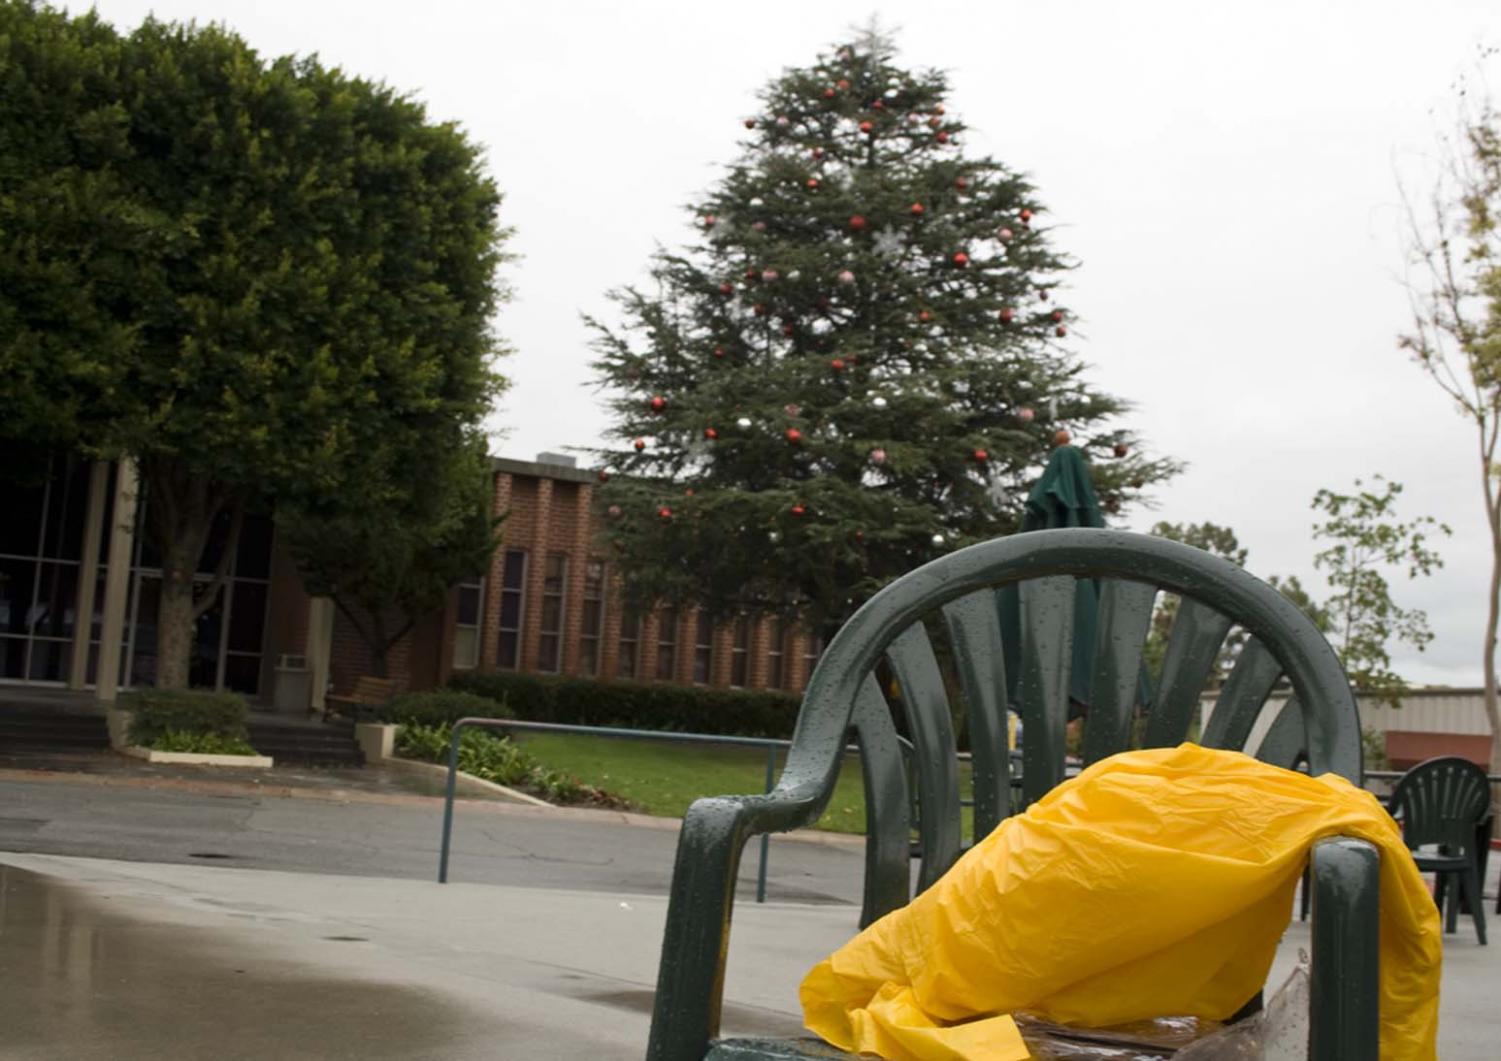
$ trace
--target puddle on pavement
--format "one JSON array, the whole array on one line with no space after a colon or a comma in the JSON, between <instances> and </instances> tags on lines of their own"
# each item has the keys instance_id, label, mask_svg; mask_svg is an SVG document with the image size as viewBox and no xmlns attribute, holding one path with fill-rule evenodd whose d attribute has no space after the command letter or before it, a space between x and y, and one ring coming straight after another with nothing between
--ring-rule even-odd
<instances>
[{"instance_id":1,"label":"puddle on pavement","mask_svg":"<svg viewBox=\"0 0 1501 1061\"><path fill-rule=\"evenodd\" d=\"M0 1025L6 1058L413 1058L446 1056L447 1030L467 1023L472 1030L476 1014L431 992L390 983L307 975L291 962L207 929L136 920L108 910L104 903L45 876L0 865Z\"/></svg>"}]
</instances>

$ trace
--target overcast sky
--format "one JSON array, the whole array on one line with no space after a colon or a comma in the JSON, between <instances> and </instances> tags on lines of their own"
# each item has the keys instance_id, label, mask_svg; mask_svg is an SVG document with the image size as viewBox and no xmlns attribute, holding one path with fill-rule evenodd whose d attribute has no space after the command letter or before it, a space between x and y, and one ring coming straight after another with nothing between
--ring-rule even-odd
<instances>
[{"instance_id":1,"label":"overcast sky","mask_svg":"<svg viewBox=\"0 0 1501 1061\"><path fill-rule=\"evenodd\" d=\"M1489 561L1472 431L1394 344L1405 323L1394 170L1420 166L1454 76L1470 66L1477 42L1501 43L1501 4L1494 2L1203 3L935 2L483 2L479 0L99 0L101 14L123 29L146 16L226 22L267 55L316 52L327 62L415 93L436 118L457 120L487 149L520 259L507 272L516 295L496 323L516 352L504 367L514 386L495 418L497 452L514 457L596 442L600 421L580 312L608 313L605 291L640 277L654 246L690 237L683 207L711 185L732 156L758 89L785 67L802 65L873 12L898 29L903 62L952 72L950 111L970 124L965 153L989 154L1030 175L1050 209L1056 245L1081 262L1063 302L1078 314L1075 345L1098 385L1136 403L1129 420L1156 451L1188 461L1189 469L1126 522L1144 531L1157 519L1227 523L1240 535L1255 574L1296 574L1312 584L1309 500L1320 487L1344 488L1377 471L1406 484L1405 513L1431 513L1454 526L1438 577L1394 586L1398 603L1427 608L1437 637L1427 653L1396 652L1397 668L1412 681L1477 685Z\"/></svg>"}]
</instances>

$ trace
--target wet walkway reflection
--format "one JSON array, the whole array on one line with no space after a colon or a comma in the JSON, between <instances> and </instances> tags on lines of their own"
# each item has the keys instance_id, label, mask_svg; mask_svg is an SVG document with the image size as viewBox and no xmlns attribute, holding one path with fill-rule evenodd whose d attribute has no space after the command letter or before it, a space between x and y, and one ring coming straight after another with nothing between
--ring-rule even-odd
<instances>
[{"instance_id":1,"label":"wet walkway reflection","mask_svg":"<svg viewBox=\"0 0 1501 1061\"><path fill-rule=\"evenodd\" d=\"M109 911L106 904L47 877L0 864L0 1057L31 1059L214 1058L452 1058L445 1029L474 1016L429 990L370 980L339 979L313 974L291 962L205 929L132 920ZM344 936L329 945L362 946L360 937Z\"/></svg>"}]
</instances>

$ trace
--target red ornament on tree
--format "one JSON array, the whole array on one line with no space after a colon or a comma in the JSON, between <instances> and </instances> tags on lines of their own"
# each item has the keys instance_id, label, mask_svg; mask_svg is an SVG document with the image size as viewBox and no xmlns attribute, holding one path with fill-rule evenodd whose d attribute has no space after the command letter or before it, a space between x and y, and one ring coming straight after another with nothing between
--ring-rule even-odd
<instances>
[{"instance_id":1,"label":"red ornament on tree","mask_svg":"<svg viewBox=\"0 0 1501 1061\"><path fill-rule=\"evenodd\" d=\"M1123 442L1117 442L1113 448L1114 455L1118 458L1123 458L1127 456L1129 452L1129 447Z\"/></svg>"},{"instance_id":2,"label":"red ornament on tree","mask_svg":"<svg viewBox=\"0 0 1501 1061\"><path fill-rule=\"evenodd\" d=\"M702 219L702 224L706 229L711 228L715 225L717 219L715 215L711 214L707 214Z\"/></svg>"},{"instance_id":3,"label":"red ornament on tree","mask_svg":"<svg viewBox=\"0 0 1501 1061\"><path fill-rule=\"evenodd\" d=\"M1035 417L1035 413L1033 409L1029 407L1023 407L1018 410L1017 416L1024 423L1032 422Z\"/></svg>"},{"instance_id":4,"label":"red ornament on tree","mask_svg":"<svg viewBox=\"0 0 1501 1061\"><path fill-rule=\"evenodd\" d=\"M784 434L786 439L789 443L796 444L800 443L802 437L799 429L795 428L788 428Z\"/></svg>"},{"instance_id":5,"label":"red ornament on tree","mask_svg":"<svg viewBox=\"0 0 1501 1061\"><path fill-rule=\"evenodd\" d=\"M768 314L768 309L764 303L758 303L753 304L753 311L756 316L764 316Z\"/></svg>"},{"instance_id":6,"label":"red ornament on tree","mask_svg":"<svg viewBox=\"0 0 1501 1061\"><path fill-rule=\"evenodd\" d=\"M824 89L823 94L824 98L831 99L835 97L837 91L832 87Z\"/></svg>"},{"instance_id":7,"label":"red ornament on tree","mask_svg":"<svg viewBox=\"0 0 1501 1061\"><path fill-rule=\"evenodd\" d=\"M806 507L800 503L793 505L790 510L792 515L796 517L803 517L806 513Z\"/></svg>"},{"instance_id":8,"label":"red ornament on tree","mask_svg":"<svg viewBox=\"0 0 1501 1061\"><path fill-rule=\"evenodd\" d=\"M879 466L884 464L887 458L886 450L880 448L875 448L869 453L869 458L872 463Z\"/></svg>"},{"instance_id":9,"label":"red ornament on tree","mask_svg":"<svg viewBox=\"0 0 1501 1061\"><path fill-rule=\"evenodd\" d=\"M785 337L792 337L795 333L795 326L791 323L784 324L782 331Z\"/></svg>"},{"instance_id":10,"label":"red ornament on tree","mask_svg":"<svg viewBox=\"0 0 1501 1061\"><path fill-rule=\"evenodd\" d=\"M1045 302L1049 300L1049 293L1047 289L1043 288L1044 289L1039 289L1038 296L1040 300Z\"/></svg>"},{"instance_id":11,"label":"red ornament on tree","mask_svg":"<svg viewBox=\"0 0 1501 1061\"><path fill-rule=\"evenodd\" d=\"M715 348L712 355L716 358L721 359L725 357L725 352L723 348Z\"/></svg>"},{"instance_id":12,"label":"red ornament on tree","mask_svg":"<svg viewBox=\"0 0 1501 1061\"><path fill-rule=\"evenodd\" d=\"M946 113L945 109L941 104L935 106L932 112L934 115L941 116Z\"/></svg>"},{"instance_id":13,"label":"red ornament on tree","mask_svg":"<svg viewBox=\"0 0 1501 1061\"><path fill-rule=\"evenodd\" d=\"M866 120L861 122L859 126L860 132L868 135L872 133L874 129L874 124L870 121Z\"/></svg>"},{"instance_id":14,"label":"red ornament on tree","mask_svg":"<svg viewBox=\"0 0 1501 1061\"><path fill-rule=\"evenodd\" d=\"M917 315L919 322L926 323L930 321L932 315L925 309L919 311Z\"/></svg>"},{"instance_id":15,"label":"red ornament on tree","mask_svg":"<svg viewBox=\"0 0 1501 1061\"><path fill-rule=\"evenodd\" d=\"M607 483L610 479L610 473L605 469L600 469L597 473L597 478L600 483Z\"/></svg>"},{"instance_id":16,"label":"red ornament on tree","mask_svg":"<svg viewBox=\"0 0 1501 1061\"><path fill-rule=\"evenodd\" d=\"M670 507L662 506L657 510L657 514L660 519L664 521L668 521L672 519L673 513Z\"/></svg>"},{"instance_id":17,"label":"red ornament on tree","mask_svg":"<svg viewBox=\"0 0 1501 1061\"><path fill-rule=\"evenodd\" d=\"M661 396L655 396L650 399L650 404L651 411L661 413L665 408L667 403L665 398Z\"/></svg>"},{"instance_id":18,"label":"red ornament on tree","mask_svg":"<svg viewBox=\"0 0 1501 1061\"><path fill-rule=\"evenodd\" d=\"M841 79L836 83L836 87L841 91L847 91L850 87L850 82L846 79Z\"/></svg>"},{"instance_id":19,"label":"red ornament on tree","mask_svg":"<svg viewBox=\"0 0 1501 1061\"><path fill-rule=\"evenodd\" d=\"M985 463L988 459L988 452L984 449L974 449L972 456L975 461L979 463Z\"/></svg>"},{"instance_id":20,"label":"red ornament on tree","mask_svg":"<svg viewBox=\"0 0 1501 1061\"><path fill-rule=\"evenodd\" d=\"M642 452L646 447L646 443L644 439L638 438L632 443L637 452Z\"/></svg>"},{"instance_id":21,"label":"red ornament on tree","mask_svg":"<svg viewBox=\"0 0 1501 1061\"><path fill-rule=\"evenodd\" d=\"M913 202L909 208L909 212L914 216L919 217L923 215L925 209L922 203L918 202Z\"/></svg>"},{"instance_id":22,"label":"red ornament on tree","mask_svg":"<svg viewBox=\"0 0 1501 1061\"><path fill-rule=\"evenodd\" d=\"M942 124L939 118L935 117L931 117L928 122L929 127L936 130Z\"/></svg>"},{"instance_id":23,"label":"red ornament on tree","mask_svg":"<svg viewBox=\"0 0 1501 1061\"><path fill-rule=\"evenodd\" d=\"M955 179L955 185L956 189L962 192L968 188L968 180L962 176Z\"/></svg>"},{"instance_id":24,"label":"red ornament on tree","mask_svg":"<svg viewBox=\"0 0 1501 1061\"><path fill-rule=\"evenodd\" d=\"M810 191L814 191L818 190L820 183L818 179L810 177L806 182L806 186Z\"/></svg>"},{"instance_id":25,"label":"red ornament on tree","mask_svg":"<svg viewBox=\"0 0 1501 1061\"><path fill-rule=\"evenodd\" d=\"M759 279L760 274L758 270L754 268L748 268L744 275L745 280L749 282L753 282Z\"/></svg>"},{"instance_id":26,"label":"red ornament on tree","mask_svg":"<svg viewBox=\"0 0 1501 1061\"><path fill-rule=\"evenodd\" d=\"M712 441L718 439L718 432L714 427L710 426L705 428L703 434L705 439Z\"/></svg>"},{"instance_id":27,"label":"red ornament on tree","mask_svg":"<svg viewBox=\"0 0 1501 1061\"><path fill-rule=\"evenodd\" d=\"M948 132L940 129L935 138L939 144L945 144L949 141L950 137Z\"/></svg>"},{"instance_id":28,"label":"red ornament on tree","mask_svg":"<svg viewBox=\"0 0 1501 1061\"><path fill-rule=\"evenodd\" d=\"M619 518L622 513L621 506L613 504L607 508L607 515L611 518Z\"/></svg>"},{"instance_id":29,"label":"red ornament on tree","mask_svg":"<svg viewBox=\"0 0 1501 1061\"><path fill-rule=\"evenodd\" d=\"M1062 309L1057 309L1051 314L1051 318L1055 323L1063 320L1064 315Z\"/></svg>"},{"instance_id":30,"label":"red ornament on tree","mask_svg":"<svg viewBox=\"0 0 1501 1061\"><path fill-rule=\"evenodd\" d=\"M999 239L1004 242L1010 241L1014 235L1013 231L1008 228L1004 227L999 230L998 235Z\"/></svg>"},{"instance_id":31,"label":"red ornament on tree","mask_svg":"<svg viewBox=\"0 0 1501 1061\"><path fill-rule=\"evenodd\" d=\"M1005 307L999 311L999 318L1002 323L1009 323L1013 321L1015 314L1014 309L1010 307Z\"/></svg>"},{"instance_id":32,"label":"red ornament on tree","mask_svg":"<svg viewBox=\"0 0 1501 1061\"><path fill-rule=\"evenodd\" d=\"M811 157L815 160L821 160L824 156L824 149L820 147L814 147L811 152Z\"/></svg>"},{"instance_id":33,"label":"red ornament on tree","mask_svg":"<svg viewBox=\"0 0 1501 1061\"><path fill-rule=\"evenodd\" d=\"M748 129L753 129L756 123L754 119L744 119L744 127Z\"/></svg>"},{"instance_id":34,"label":"red ornament on tree","mask_svg":"<svg viewBox=\"0 0 1501 1061\"><path fill-rule=\"evenodd\" d=\"M1024 224L1029 224L1034 213L1028 208L1023 208L1020 212L1019 217Z\"/></svg>"},{"instance_id":35,"label":"red ornament on tree","mask_svg":"<svg viewBox=\"0 0 1501 1061\"><path fill-rule=\"evenodd\" d=\"M867 227L867 222L864 216L856 214L851 217L849 221L849 226L854 232L862 231Z\"/></svg>"},{"instance_id":36,"label":"red ornament on tree","mask_svg":"<svg viewBox=\"0 0 1501 1061\"><path fill-rule=\"evenodd\" d=\"M1055 336L1061 338L1067 336L1067 327L1060 325L1055 328Z\"/></svg>"},{"instance_id":37,"label":"red ornament on tree","mask_svg":"<svg viewBox=\"0 0 1501 1061\"><path fill-rule=\"evenodd\" d=\"M842 371L847 366L844 360L840 358L835 358L830 361L830 366L833 371L838 372Z\"/></svg>"},{"instance_id":38,"label":"red ornament on tree","mask_svg":"<svg viewBox=\"0 0 1501 1061\"><path fill-rule=\"evenodd\" d=\"M1069 444L1071 440L1071 435L1066 429L1058 429L1053 436L1053 442L1055 446L1064 446Z\"/></svg>"},{"instance_id":39,"label":"red ornament on tree","mask_svg":"<svg viewBox=\"0 0 1501 1061\"><path fill-rule=\"evenodd\" d=\"M871 109L876 110L880 110L884 109L884 104L882 100L878 99L871 103Z\"/></svg>"},{"instance_id":40,"label":"red ornament on tree","mask_svg":"<svg viewBox=\"0 0 1501 1061\"><path fill-rule=\"evenodd\" d=\"M727 282L722 282L719 286L719 291L721 295L726 296L732 295L734 290L733 286Z\"/></svg>"},{"instance_id":41,"label":"red ornament on tree","mask_svg":"<svg viewBox=\"0 0 1501 1061\"><path fill-rule=\"evenodd\" d=\"M959 251L954 254L952 258L953 264L959 268L965 268L969 263L969 256L964 251Z\"/></svg>"}]
</instances>

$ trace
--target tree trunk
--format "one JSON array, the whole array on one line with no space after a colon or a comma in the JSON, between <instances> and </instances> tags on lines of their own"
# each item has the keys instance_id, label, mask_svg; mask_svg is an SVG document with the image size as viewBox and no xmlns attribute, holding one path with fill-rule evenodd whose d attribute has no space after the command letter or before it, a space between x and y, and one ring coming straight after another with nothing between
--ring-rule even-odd
<instances>
[{"instance_id":1,"label":"tree trunk","mask_svg":"<svg viewBox=\"0 0 1501 1061\"><path fill-rule=\"evenodd\" d=\"M1489 773L1501 776L1501 710L1498 705L1497 670L1496 655L1498 631L1498 621L1501 617L1501 522L1492 506L1489 512L1492 550L1492 568L1489 586L1488 607L1483 649L1483 700L1491 734ZM1501 812L1501 790L1493 785L1493 813Z\"/></svg>"},{"instance_id":2,"label":"tree trunk","mask_svg":"<svg viewBox=\"0 0 1501 1061\"><path fill-rule=\"evenodd\" d=\"M193 611L193 562L184 567L181 556L170 562L164 552L157 624L157 654L156 687L166 689L184 689L189 687L191 662L195 643L195 623Z\"/></svg>"},{"instance_id":3,"label":"tree trunk","mask_svg":"<svg viewBox=\"0 0 1501 1061\"><path fill-rule=\"evenodd\" d=\"M162 574L157 625L157 688L182 689L189 687L197 618L210 608L228 577L243 515L243 500L222 486L196 476L171 458L149 457L139 461L147 489L148 528L162 557ZM232 511L232 521L219 567L204 593L196 596L194 577L217 514L227 508Z\"/></svg>"}]
</instances>

